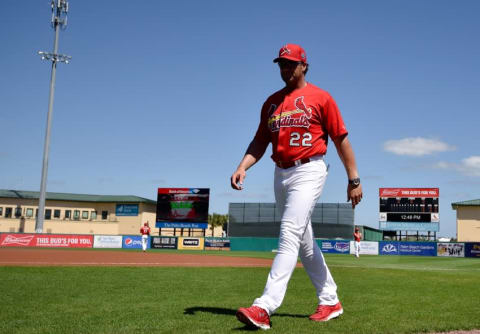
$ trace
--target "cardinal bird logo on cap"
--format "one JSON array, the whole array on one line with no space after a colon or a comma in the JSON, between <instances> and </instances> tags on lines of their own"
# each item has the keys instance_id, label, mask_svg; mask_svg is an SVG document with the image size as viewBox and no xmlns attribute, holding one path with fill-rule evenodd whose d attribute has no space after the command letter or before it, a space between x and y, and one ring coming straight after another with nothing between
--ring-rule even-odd
<instances>
[{"instance_id":1,"label":"cardinal bird logo on cap","mask_svg":"<svg viewBox=\"0 0 480 334\"><path fill-rule=\"evenodd\" d=\"M280 56L282 56L286 54L291 54L291 50L287 48L289 47L286 45L284 46L283 47L280 53Z\"/></svg>"}]
</instances>

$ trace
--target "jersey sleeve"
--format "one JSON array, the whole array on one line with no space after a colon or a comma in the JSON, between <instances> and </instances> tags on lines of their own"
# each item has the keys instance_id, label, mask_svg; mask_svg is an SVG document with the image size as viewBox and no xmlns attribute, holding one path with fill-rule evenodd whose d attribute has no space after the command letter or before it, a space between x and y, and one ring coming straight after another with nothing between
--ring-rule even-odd
<instances>
[{"instance_id":1,"label":"jersey sleeve","mask_svg":"<svg viewBox=\"0 0 480 334\"><path fill-rule=\"evenodd\" d=\"M345 126L343 119L336 103L334 99L329 95L323 109L323 117L326 121L324 124L329 136L334 140L344 135L349 134Z\"/></svg>"}]
</instances>

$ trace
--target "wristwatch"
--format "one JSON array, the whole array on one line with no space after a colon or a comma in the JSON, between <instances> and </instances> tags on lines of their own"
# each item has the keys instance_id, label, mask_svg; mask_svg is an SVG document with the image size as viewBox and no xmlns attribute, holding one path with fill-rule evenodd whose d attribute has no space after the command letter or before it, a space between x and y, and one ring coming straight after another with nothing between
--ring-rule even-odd
<instances>
[{"instance_id":1,"label":"wristwatch","mask_svg":"<svg viewBox=\"0 0 480 334\"><path fill-rule=\"evenodd\" d=\"M350 180L349 178L348 182L350 186L351 185L355 187L358 187L356 186L360 185L360 178L356 177L358 178L356 178Z\"/></svg>"}]
</instances>

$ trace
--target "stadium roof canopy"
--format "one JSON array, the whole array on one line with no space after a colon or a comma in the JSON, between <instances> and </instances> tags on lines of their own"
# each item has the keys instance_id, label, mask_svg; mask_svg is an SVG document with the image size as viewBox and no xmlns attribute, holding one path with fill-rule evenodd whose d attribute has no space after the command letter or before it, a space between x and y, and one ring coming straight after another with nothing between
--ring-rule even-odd
<instances>
[{"instance_id":1,"label":"stadium roof canopy","mask_svg":"<svg viewBox=\"0 0 480 334\"><path fill-rule=\"evenodd\" d=\"M137 203L156 204L156 201L132 195L100 195L80 194L62 193L46 192L46 200L66 201L89 202L116 203ZM0 198L32 199L39 199L39 192L29 191L12 190L0 189Z\"/></svg>"},{"instance_id":2,"label":"stadium roof canopy","mask_svg":"<svg viewBox=\"0 0 480 334\"><path fill-rule=\"evenodd\" d=\"M453 209L457 209L457 207L474 206L480 206L480 199L475 199L477 200L473 200L458 202L452 203L452 207Z\"/></svg>"}]
</instances>

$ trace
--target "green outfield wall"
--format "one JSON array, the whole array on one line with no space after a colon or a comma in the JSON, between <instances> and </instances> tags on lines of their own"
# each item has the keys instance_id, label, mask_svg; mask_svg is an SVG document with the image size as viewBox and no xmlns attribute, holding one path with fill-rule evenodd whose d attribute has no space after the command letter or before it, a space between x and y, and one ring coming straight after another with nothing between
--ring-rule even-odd
<instances>
[{"instance_id":1,"label":"green outfield wall","mask_svg":"<svg viewBox=\"0 0 480 334\"><path fill-rule=\"evenodd\" d=\"M278 238L270 238L248 237L230 237L230 250L233 251L269 251L269 252L277 250L278 246ZM321 240L317 240L317 244L321 247Z\"/></svg>"}]
</instances>

